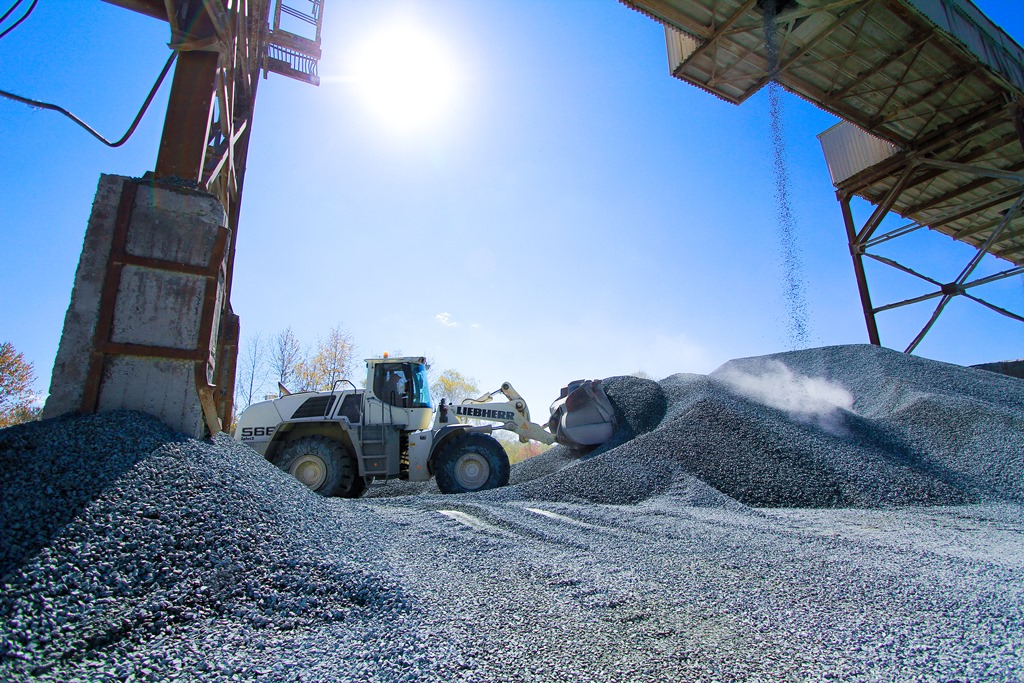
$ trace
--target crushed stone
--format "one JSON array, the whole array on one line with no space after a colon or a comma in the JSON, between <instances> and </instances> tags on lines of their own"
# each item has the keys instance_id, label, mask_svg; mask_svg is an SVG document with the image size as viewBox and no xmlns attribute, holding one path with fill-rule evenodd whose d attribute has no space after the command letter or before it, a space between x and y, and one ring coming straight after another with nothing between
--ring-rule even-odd
<instances>
[{"instance_id":1,"label":"crushed stone","mask_svg":"<svg viewBox=\"0 0 1024 683\"><path fill-rule=\"evenodd\" d=\"M509 487L474 494L442 495L429 485L387 486L387 494L356 500L318 498L251 450L222 434L206 443L179 436L148 416L127 412L61 418L0 431L0 680L8 681L779 681L1003 681L1024 679L1024 483L1024 383L1017 379L864 346L843 346L733 360L709 375L676 374L657 382L624 376L604 380L620 422L612 441L582 457L559 446L514 467Z\"/></svg>"}]
</instances>

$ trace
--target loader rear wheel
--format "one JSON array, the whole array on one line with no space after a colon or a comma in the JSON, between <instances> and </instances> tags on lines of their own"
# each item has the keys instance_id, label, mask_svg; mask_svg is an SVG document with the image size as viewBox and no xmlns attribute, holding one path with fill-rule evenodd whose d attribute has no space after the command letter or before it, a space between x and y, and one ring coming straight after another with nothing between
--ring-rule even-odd
<instances>
[{"instance_id":1,"label":"loader rear wheel","mask_svg":"<svg viewBox=\"0 0 1024 683\"><path fill-rule=\"evenodd\" d=\"M293 476L316 493L325 496L337 495L345 497L359 497L365 488L365 483L358 473L354 457L338 442L323 436L308 436L296 440L288 444L273 460L274 465Z\"/></svg>"},{"instance_id":2,"label":"loader rear wheel","mask_svg":"<svg viewBox=\"0 0 1024 683\"><path fill-rule=\"evenodd\" d=\"M435 469L438 487L442 493L459 493L486 490L503 486L509 482L510 466L506 452L497 440L485 434L471 433L455 438L443 447L438 455Z\"/></svg>"}]
</instances>

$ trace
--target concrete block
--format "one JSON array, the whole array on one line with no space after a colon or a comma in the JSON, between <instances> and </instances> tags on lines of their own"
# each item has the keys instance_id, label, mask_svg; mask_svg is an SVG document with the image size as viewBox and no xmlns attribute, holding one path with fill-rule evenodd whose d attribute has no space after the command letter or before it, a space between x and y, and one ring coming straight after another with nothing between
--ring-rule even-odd
<instances>
[{"instance_id":1,"label":"concrete block","mask_svg":"<svg viewBox=\"0 0 1024 683\"><path fill-rule=\"evenodd\" d=\"M218 228L225 225L224 211L219 201L211 195L192 191L141 184L138 188L125 250L131 254L201 267L207 266L216 239Z\"/></svg>"},{"instance_id":2,"label":"concrete block","mask_svg":"<svg viewBox=\"0 0 1024 683\"><path fill-rule=\"evenodd\" d=\"M181 349L195 349L199 333L206 278L128 265L123 267L115 310L111 341L118 343L171 347Z\"/></svg>"},{"instance_id":3,"label":"concrete block","mask_svg":"<svg viewBox=\"0 0 1024 683\"><path fill-rule=\"evenodd\" d=\"M204 420L196 383L196 366L208 378L216 376L214 362L223 291L227 248L220 258L211 318L204 324L207 278L227 216L215 196L186 188L154 185L148 182L105 175L101 177L88 227L51 383L51 391L42 416L46 418L90 408L94 398L96 410L133 409L151 413L173 428L200 438L204 435ZM135 196L123 237L123 253L117 245L117 215L125 181L135 184ZM89 392L89 372L95 358L93 377L100 379L97 393ZM108 275L110 279L109 301L102 300ZM112 312L109 327L104 323L103 307Z\"/></svg>"},{"instance_id":4,"label":"concrete block","mask_svg":"<svg viewBox=\"0 0 1024 683\"><path fill-rule=\"evenodd\" d=\"M41 416L45 419L80 410L82 400L103 285L105 279L122 185L126 177L111 175L101 175L86 232L61 338L52 373L49 394Z\"/></svg>"},{"instance_id":5,"label":"concrete block","mask_svg":"<svg viewBox=\"0 0 1024 683\"><path fill-rule=\"evenodd\" d=\"M201 437L204 432L204 422L201 406L197 397L193 363L189 361L177 361L147 357L123 356L112 356L107 358L100 390L97 412L125 409L139 410L154 415L173 428L190 435Z\"/></svg>"}]
</instances>

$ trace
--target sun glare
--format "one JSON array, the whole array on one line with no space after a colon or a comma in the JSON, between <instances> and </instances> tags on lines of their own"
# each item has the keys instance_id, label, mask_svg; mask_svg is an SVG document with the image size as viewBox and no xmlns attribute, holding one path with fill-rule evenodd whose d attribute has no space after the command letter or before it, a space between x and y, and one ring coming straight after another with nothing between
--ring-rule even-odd
<instances>
[{"instance_id":1,"label":"sun glare","mask_svg":"<svg viewBox=\"0 0 1024 683\"><path fill-rule=\"evenodd\" d=\"M373 116L391 128L405 130L420 129L435 123L448 113L454 102L459 75L456 62L441 41L427 32L412 25L396 25L370 35L355 48L353 62L353 81L361 97Z\"/></svg>"}]
</instances>

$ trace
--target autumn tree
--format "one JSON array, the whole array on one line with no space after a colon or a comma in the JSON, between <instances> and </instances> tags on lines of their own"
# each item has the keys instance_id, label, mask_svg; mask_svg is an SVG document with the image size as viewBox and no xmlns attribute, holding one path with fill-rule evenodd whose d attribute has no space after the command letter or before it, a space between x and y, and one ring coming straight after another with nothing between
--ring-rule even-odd
<instances>
[{"instance_id":1,"label":"autumn tree","mask_svg":"<svg viewBox=\"0 0 1024 683\"><path fill-rule=\"evenodd\" d=\"M518 436L509 432L496 432L495 435L505 450L511 464L513 464L524 461L548 450L552 446L534 441L529 441L525 443L520 442Z\"/></svg>"},{"instance_id":2,"label":"autumn tree","mask_svg":"<svg viewBox=\"0 0 1024 683\"><path fill-rule=\"evenodd\" d=\"M478 388L476 379L464 376L456 370L448 369L439 375L436 380L431 383L430 390L435 402L440 403L440 399L446 399L448 403L453 404L461 403L463 399L478 396L480 392Z\"/></svg>"},{"instance_id":3,"label":"autumn tree","mask_svg":"<svg viewBox=\"0 0 1024 683\"><path fill-rule=\"evenodd\" d=\"M25 361L22 353L16 351L12 344L5 342L0 345L0 428L38 419L40 410L32 405L33 397L31 387L36 377L32 364Z\"/></svg>"},{"instance_id":4,"label":"autumn tree","mask_svg":"<svg viewBox=\"0 0 1024 683\"><path fill-rule=\"evenodd\" d=\"M355 352L355 347L350 333L340 326L334 326L325 338L318 340L317 346L295 365L295 376L298 389L305 391L327 391L332 389L338 380L350 378Z\"/></svg>"}]
</instances>

